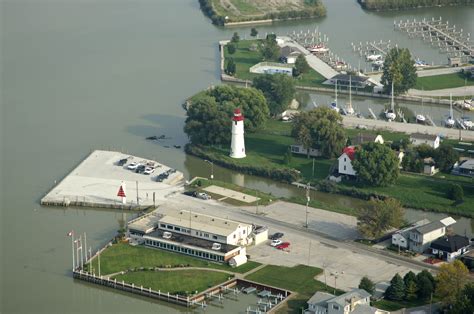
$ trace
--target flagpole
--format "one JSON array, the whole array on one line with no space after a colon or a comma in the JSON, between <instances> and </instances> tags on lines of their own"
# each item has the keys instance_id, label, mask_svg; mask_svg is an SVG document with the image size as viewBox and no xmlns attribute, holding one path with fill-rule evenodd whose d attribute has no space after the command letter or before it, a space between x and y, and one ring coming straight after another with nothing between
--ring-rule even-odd
<instances>
[{"instance_id":1,"label":"flagpole","mask_svg":"<svg viewBox=\"0 0 474 314\"><path fill-rule=\"evenodd\" d=\"M74 254L75 256L74 249L74 233L73 230L71 236L72 252L72 269L74 273L75 267L75 258Z\"/></svg>"}]
</instances>

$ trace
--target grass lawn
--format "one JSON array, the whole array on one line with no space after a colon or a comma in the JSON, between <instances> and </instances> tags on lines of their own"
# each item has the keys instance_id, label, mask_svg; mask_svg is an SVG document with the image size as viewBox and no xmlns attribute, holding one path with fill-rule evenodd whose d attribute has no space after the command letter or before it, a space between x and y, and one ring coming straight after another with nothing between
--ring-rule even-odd
<instances>
[{"instance_id":1,"label":"grass lawn","mask_svg":"<svg viewBox=\"0 0 474 314\"><path fill-rule=\"evenodd\" d=\"M423 77L419 77L414 88L420 90L424 89L425 90L431 90L451 88L462 87L466 85L469 86L474 85L474 80L473 78L465 80L463 73L457 72L459 73L446 74L433 76Z\"/></svg>"},{"instance_id":2,"label":"grass lawn","mask_svg":"<svg viewBox=\"0 0 474 314\"><path fill-rule=\"evenodd\" d=\"M254 273L250 274L246 279L265 284L286 289L299 293L296 297L288 301L287 306L278 311L280 313L300 313L300 309L306 305L306 301L317 291L327 291L334 294L334 289L330 287L326 288L325 284L315 279L316 276L322 273L322 269L317 268L304 265L299 265L292 267L268 265ZM335 291L339 294L342 291Z\"/></svg>"},{"instance_id":3,"label":"grass lawn","mask_svg":"<svg viewBox=\"0 0 474 314\"><path fill-rule=\"evenodd\" d=\"M100 255L101 269L101 274L104 275L123 271L132 268L147 267L157 267L169 265L173 266L182 264L197 267L203 267L211 269L220 269L238 273L244 273L262 264L250 261L245 264L236 268L233 268L225 264L212 263L207 261L189 256L157 249L150 248L142 246L132 246L126 243L118 243L109 247ZM98 262L96 257L91 263L98 274Z\"/></svg>"},{"instance_id":4,"label":"grass lawn","mask_svg":"<svg viewBox=\"0 0 474 314\"><path fill-rule=\"evenodd\" d=\"M224 57L227 61L229 57L233 58L236 65L236 72L234 76L237 78L247 80L251 80L260 74L250 73L250 67L264 61L258 49L254 51L249 50L250 46L259 44L263 42L263 40L253 39L255 40L243 40L239 41L236 51L233 55L229 54L226 48L224 48ZM295 78L295 84L301 86L326 87L328 86L322 84L326 79L319 73L312 69L308 73L302 74L299 78Z\"/></svg>"},{"instance_id":5,"label":"grass lawn","mask_svg":"<svg viewBox=\"0 0 474 314\"><path fill-rule=\"evenodd\" d=\"M208 271L198 270L178 270L174 271L145 271L131 272L113 277L119 281L124 281L128 283L132 283L136 286L142 286L156 291L167 292L171 294L177 294L184 295L188 293L193 293L197 290L199 293L209 288L228 280L232 275L227 274L210 270Z\"/></svg>"},{"instance_id":6,"label":"grass lawn","mask_svg":"<svg viewBox=\"0 0 474 314\"><path fill-rule=\"evenodd\" d=\"M419 300L407 301L397 301L399 302L388 300L383 299L372 303L372 306L376 307L382 310L391 311L395 311L399 310L403 308L409 308L421 306L427 304L427 303L428 302Z\"/></svg>"}]
</instances>

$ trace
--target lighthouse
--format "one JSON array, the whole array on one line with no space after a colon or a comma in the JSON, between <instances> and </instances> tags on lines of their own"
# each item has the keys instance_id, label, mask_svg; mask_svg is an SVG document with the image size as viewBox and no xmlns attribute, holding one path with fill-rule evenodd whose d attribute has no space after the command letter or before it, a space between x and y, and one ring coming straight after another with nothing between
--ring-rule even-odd
<instances>
[{"instance_id":1,"label":"lighthouse","mask_svg":"<svg viewBox=\"0 0 474 314\"><path fill-rule=\"evenodd\" d=\"M232 119L232 134L231 145L230 158L245 158L246 156L245 150L244 133L244 118L239 108L234 110L234 115Z\"/></svg>"}]
</instances>

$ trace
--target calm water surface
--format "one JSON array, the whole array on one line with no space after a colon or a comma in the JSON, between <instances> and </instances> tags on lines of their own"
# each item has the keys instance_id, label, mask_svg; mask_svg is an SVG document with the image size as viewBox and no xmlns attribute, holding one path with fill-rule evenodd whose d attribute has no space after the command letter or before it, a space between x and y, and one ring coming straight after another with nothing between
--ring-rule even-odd
<instances>
[{"instance_id":1,"label":"calm water surface","mask_svg":"<svg viewBox=\"0 0 474 314\"><path fill-rule=\"evenodd\" d=\"M67 231L87 232L89 243L96 248L112 237L124 218L120 212L84 209L43 208L38 205L39 200L54 183L70 171L91 149L100 148L122 149L141 156L155 158L184 172L187 176L208 175L208 165L175 149L147 142L142 138L151 134L165 134L173 138L167 144L185 144L187 139L182 132L184 113L180 106L185 98L210 85L219 83L216 41L230 37L233 31L249 33L250 28L222 29L212 26L199 10L197 0L135 0L2 0L0 4L1 141L0 274L0 313L78 313L106 312L125 313L172 313L186 310L73 281L70 275L70 242L66 235ZM377 14L361 11L354 0L327 1L328 17L320 20L292 22L259 27L260 33L271 32L284 33L316 27L330 36L330 46L341 56L353 63L359 60L350 50L350 42L392 38L401 45L408 46L427 61L444 62L446 57L418 40L410 40L406 35L392 31L393 18L408 18L417 13L427 17L442 16L472 33L474 29L474 7L438 8L419 11ZM215 177L289 197L300 192L287 186L217 168ZM209 313L238 312L243 308L235 304L224 307L209 307Z\"/></svg>"}]
</instances>

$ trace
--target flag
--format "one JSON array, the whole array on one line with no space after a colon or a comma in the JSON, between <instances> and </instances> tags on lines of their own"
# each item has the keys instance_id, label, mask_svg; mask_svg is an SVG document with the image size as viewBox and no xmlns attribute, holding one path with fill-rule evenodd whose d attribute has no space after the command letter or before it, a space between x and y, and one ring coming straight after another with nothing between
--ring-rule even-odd
<instances>
[{"instance_id":1,"label":"flag","mask_svg":"<svg viewBox=\"0 0 474 314\"><path fill-rule=\"evenodd\" d=\"M73 231L71 231L67 233L67 236L71 237L72 235L73 237Z\"/></svg>"}]
</instances>

